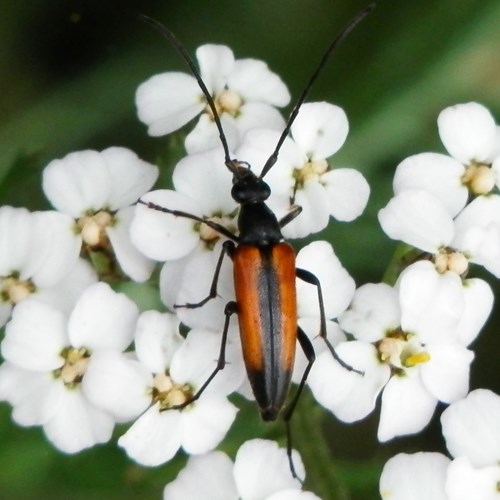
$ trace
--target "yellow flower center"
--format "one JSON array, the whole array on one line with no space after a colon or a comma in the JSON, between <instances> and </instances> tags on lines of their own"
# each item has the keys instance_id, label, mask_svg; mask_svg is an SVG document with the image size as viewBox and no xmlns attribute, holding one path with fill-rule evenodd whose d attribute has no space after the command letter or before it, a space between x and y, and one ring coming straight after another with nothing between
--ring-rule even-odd
<instances>
[{"instance_id":1,"label":"yellow flower center","mask_svg":"<svg viewBox=\"0 0 500 500\"><path fill-rule=\"evenodd\" d=\"M490 193L495 186L495 180L496 182L495 174L491 168L491 166L487 164L477 163L472 163L466 167L466 171L462 177L462 183L467 186L472 194L477 195L482 195Z\"/></svg>"},{"instance_id":2,"label":"yellow flower center","mask_svg":"<svg viewBox=\"0 0 500 500\"><path fill-rule=\"evenodd\" d=\"M377 345L380 360L384 363L389 364L395 373L402 372L407 368L411 368L424 363L428 362L431 358L429 354L413 334L406 333L399 329L387 333L385 338L380 341Z\"/></svg>"},{"instance_id":3,"label":"yellow flower center","mask_svg":"<svg viewBox=\"0 0 500 500\"><path fill-rule=\"evenodd\" d=\"M110 226L114 223L114 217L107 211L102 210L96 213L83 216L77 222L77 227L81 234L84 243L91 247L105 247L109 246L109 241L106 232L106 228Z\"/></svg>"},{"instance_id":4,"label":"yellow flower center","mask_svg":"<svg viewBox=\"0 0 500 500\"><path fill-rule=\"evenodd\" d=\"M302 167L294 169L293 176L296 182L297 187L302 187L306 182L310 180L314 180L319 181L322 175L328 171L329 167L328 162L324 159L319 160L312 160L306 163Z\"/></svg>"},{"instance_id":5,"label":"yellow flower center","mask_svg":"<svg viewBox=\"0 0 500 500\"><path fill-rule=\"evenodd\" d=\"M13 273L9 276L5 277L0 277L0 299L4 302L9 302L12 304L17 304L31 295L36 289L34 284L29 280L21 280L18 273Z\"/></svg>"},{"instance_id":6,"label":"yellow flower center","mask_svg":"<svg viewBox=\"0 0 500 500\"><path fill-rule=\"evenodd\" d=\"M220 233L206 224L200 223L197 227L200 237L200 239L204 242L206 247L211 250L217 242L221 237ZM232 218L226 216L222 217L218 216L214 216L207 219L212 222L216 223L228 229L229 231L233 232L237 229L234 226Z\"/></svg>"},{"instance_id":7,"label":"yellow flower center","mask_svg":"<svg viewBox=\"0 0 500 500\"><path fill-rule=\"evenodd\" d=\"M61 378L66 387L73 388L80 384L85 373L90 357L90 353L86 348L82 347L80 348L66 347L61 354L65 361L62 367L54 371L54 376L57 378Z\"/></svg>"},{"instance_id":8,"label":"yellow flower center","mask_svg":"<svg viewBox=\"0 0 500 500\"><path fill-rule=\"evenodd\" d=\"M223 89L219 94L215 96L214 101L217 112L220 117L224 112L234 117L235 117L239 114L241 106L243 105L243 100L241 96L235 92L228 89ZM213 113L210 107L207 104L205 111L213 120Z\"/></svg>"},{"instance_id":9,"label":"yellow flower center","mask_svg":"<svg viewBox=\"0 0 500 500\"><path fill-rule=\"evenodd\" d=\"M435 267L438 272L442 274L448 271L452 271L461 276L465 275L468 270L468 266L469 262L467 258L463 253L450 249L443 249L434 257L434 261Z\"/></svg>"},{"instance_id":10,"label":"yellow flower center","mask_svg":"<svg viewBox=\"0 0 500 500\"><path fill-rule=\"evenodd\" d=\"M169 410L190 401L193 395L193 391L189 384L176 384L168 374L163 373L155 374L151 393L154 402L159 402L161 411Z\"/></svg>"}]
</instances>

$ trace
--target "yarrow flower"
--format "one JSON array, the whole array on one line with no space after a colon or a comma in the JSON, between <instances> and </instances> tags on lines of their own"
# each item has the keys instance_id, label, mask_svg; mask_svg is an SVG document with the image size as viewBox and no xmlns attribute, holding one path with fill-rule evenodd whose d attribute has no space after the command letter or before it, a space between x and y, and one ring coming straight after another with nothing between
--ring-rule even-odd
<instances>
[{"instance_id":1,"label":"yarrow flower","mask_svg":"<svg viewBox=\"0 0 500 500\"><path fill-rule=\"evenodd\" d=\"M496 500L500 494L500 428L498 424L500 417L500 397L490 390L478 389L470 393L467 397L452 404L444 411L441 417L442 428L448 450L452 456L452 460L440 453L399 454L392 458L385 464L380 480L380 493L383 499L400 500Z\"/></svg>"},{"instance_id":2,"label":"yarrow flower","mask_svg":"<svg viewBox=\"0 0 500 500\"><path fill-rule=\"evenodd\" d=\"M272 189L272 193L269 203L280 219L290 208L290 204L300 206L302 210L301 214L283 228L283 234L289 238L304 237L312 233L318 232L326 227L330 216L340 221L351 221L359 217L366 207L370 190L367 182L360 172L351 168L339 167L329 158L337 152L345 142L348 132L348 122L346 114L340 107L324 102L304 103L291 128L291 138L287 138L283 144L277 162L266 177ZM248 161L259 172L278 142L279 132L255 129L248 132L245 136L237 157Z\"/></svg>"},{"instance_id":3,"label":"yarrow flower","mask_svg":"<svg viewBox=\"0 0 500 500\"><path fill-rule=\"evenodd\" d=\"M7 322L14 307L26 299L31 298L62 308L67 311L71 309L81 291L97 279L95 274L85 262L78 258L80 246L72 234L73 219L67 215L52 211L30 213L27 209L5 206L0 208L0 327Z\"/></svg>"},{"instance_id":4,"label":"yarrow flower","mask_svg":"<svg viewBox=\"0 0 500 500\"><path fill-rule=\"evenodd\" d=\"M105 256L109 274L114 272L113 265L117 262L124 273L136 281L146 281L150 276L155 264L140 253L131 242L129 230L135 209L133 205L139 197L151 188L158 176L158 168L139 159L136 154L125 148L113 147L100 152L89 150L71 153L62 159L54 160L43 170L43 189L48 199L56 209L74 218L74 227L72 233L84 250L93 255L100 253Z\"/></svg>"},{"instance_id":5,"label":"yarrow flower","mask_svg":"<svg viewBox=\"0 0 500 500\"><path fill-rule=\"evenodd\" d=\"M284 120L275 108L286 106L291 98L285 85L277 75L271 72L263 61L252 59L236 59L229 46L208 44L199 47L196 52L201 76L209 92L213 98L230 148L237 147L244 132L252 128L261 127L279 130L284 129ZM154 76L139 86L136 95L136 102L139 119L148 125L148 133L153 136L162 136L179 129L197 116L201 114L196 126L186 137L185 146L188 153L194 153L210 149L220 144L212 112L195 78L188 74L180 72L168 72Z\"/></svg>"},{"instance_id":6,"label":"yarrow flower","mask_svg":"<svg viewBox=\"0 0 500 500\"><path fill-rule=\"evenodd\" d=\"M137 306L123 294L114 293L107 284L97 283L87 288L80 297L69 317L53 307L32 299L28 299L19 304L14 311L11 321L7 324L5 337L1 344L1 352L5 361L0 367L0 399L9 402L13 407L13 419L21 426L42 426L47 437L57 448L66 453L75 453L99 443L107 442L111 437L115 422L113 416L91 404L92 392L98 389L99 381L95 384L83 384L88 366L92 358L102 352L122 353L131 342L138 314Z\"/></svg>"},{"instance_id":7,"label":"yarrow flower","mask_svg":"<svg viewBox=\"0 0 500 500\"><path fill-rule=\"evenodd\" d=\"M234 464L224 452L216 451L200 456L190 458L185 468L181 471L176 479L165 487L163 500L251 500L255 499L264 500L320 500L314 493L302 491L299 481L293 478L290 472L286 450L281 448L273 441L254 439L243 444L237 452ZM304 468L298 453L293 449L292 456L299 477L304 478Z\"/></svg>"},{"instance_id":8,"label":"yarrow flower","mask_svg":"<svg viewBox=\"0 0 500 500\"><path fill-rule=\"evenodd\" d=\"M135 357L124 358L108 352L94 358L89 365L85 382L94 388L90 397L94 404L114 416L118 421L125 422L137 419L125 434L119 438L118 443L132 459L146 466L157 466L171 459L181 447L189 454L200 454L212 450L223 438L234 420L237 410L235 406L227 400L227 396L241 385L243 380L243 366L240 352L230 341L226 349L227 365L208 386L197 400L191 401L215 369L220 347L220 334L207 330L192 329L184 340L178 333L179 321L173 314L162 314L155 311L147 311L140 316L135 335Z\"/></svg>"},{"instance_id":9,"label":"yarrow flower","mask_svg":"<svg viewBox=\"0 0 500 500\"><path fill-rule=\"evenodd\" d=\"M465 347L476 337L492 309L493 295L488 285L479 279L467 280L463 288L458 276L452 273L436 275L430 262L419 262L406 269L402 274L395 288L382 284L368 284L358 288L349 309L339 317L340 326L355 337L355 341L340 343L336 348L340 357L352 366L364 371L364 376L345 370L331 357L321 355L312 369L310 386L317 400L342 420L350 422L363 418L373 410L379 393L384 387L378 436L383 442L396 436L418 432L429 422L438 401L450 403L464 396L468 391L469 368L474 354ZM336 385L331 384L329 380L337 380Z\"/></svg>"}]
</instances>

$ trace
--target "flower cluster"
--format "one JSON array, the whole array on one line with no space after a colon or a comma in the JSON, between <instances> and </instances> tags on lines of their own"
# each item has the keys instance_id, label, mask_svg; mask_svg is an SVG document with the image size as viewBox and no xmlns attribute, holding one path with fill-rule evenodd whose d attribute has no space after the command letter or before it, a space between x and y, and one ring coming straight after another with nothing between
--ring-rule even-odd
<instances>
[{"instance_id":1,"label":"flower cluster","mask_svg":"<svg viewBox=\"0 0 500 500\"><path fill-rule=\"evenodd\" d=\"M192 456L178 478L165 488L164 498L222 498L255 498L272 500L314 498L289 471L290 461L300 479L306 474L296 451L290 457L274 443L255 439L242 445L233 464L223 452L214 451L236 419L238 408L227 398L235 392L252 399L235 321L229 323L225 350L221 345L226 303L236 300L230 259L224 259L224 239L237 233L239 204L231 197L232 177L226 165L212 109L193 75L169 72L153 77L139 86L136 96L138 115L153 136L169 134L199 116L198 123L185 139L186 155L173 168L173 189L153 189L159 170L124 147L74 152L48 164L43 173L43 190L55 210L31 213L22 208L0 207L0 323L6 330L1 344L0 399L13 405L13 420L21 426L41 426L49 440L63 452L74 453L111 439L115 425L129 424L117 441L131 459L147 467L170 461L180 449ZM327 241L314 241L297 252L296 267L314 274L320 282L323 311L318 302L318 287L297 279L298 325L311 340L317 357L306 382L316 400L343 421L354 422L372 413L379 393L383 395L378 437L382 441L421 430L429 422L439 401L451 405L443 416L443 427L454 462L436 457L436 473L479 475L485 483L495 476L492 468L500 457L487 454L482 458L458 445L460 421L472 418L460 405L475 398L495 398L480 391L468 396L469 368L475 354L469 348L490 314L494 296L486 281L468 276L470 264L479 264L500 278L500 143L495 122L485 107L471 103L446 109L439 117L440 136L451 156L427 153L406 159L398 166L394 182L395 197L378 213L381 226L388 236L412 246L392 283L356 285ZM304 103L265 179L272 191L266 202L279 220L287 220L282 236L289 238L305 237L325 229L331 216L340 221L353 221L365 210L370 190L365 178L355 169L336 165L331 157L341 148L348 134L348 120L342 108L325 102ZM287 86L261 61L235 58L228 46L204 45L196 51L200 72L216 108L233 158L259 175L278 142L286 122L276 108L289 104ZM162 306L154 310L122 292L128 280L157 285ZM392 492L398 464L389 463L381 484L382 492ZM300 383L308 363L298 344L293 382ZM321 337L322 320L326 320L326 339Z\"/></svg>"}]
</instances>

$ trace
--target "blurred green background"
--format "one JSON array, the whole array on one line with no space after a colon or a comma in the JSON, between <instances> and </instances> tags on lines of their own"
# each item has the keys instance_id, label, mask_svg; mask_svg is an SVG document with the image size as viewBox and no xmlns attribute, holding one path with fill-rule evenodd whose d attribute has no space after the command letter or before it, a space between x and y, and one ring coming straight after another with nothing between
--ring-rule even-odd
<instances>
[{"instance_id":1,"label":"blurred green background","mask_svg":"<svg viewBox=\"0 0 500 500\"><path fill-rule=\"evenodd\" d=\"M52 159L83 148L101 149L115 144L130 147L145 159L162 165L162 180L168 179L175 162L168 152L170 138L150 139L134 113L135 88L152 74L185 67L176 54L158 34L137 19L138 12L151 15L171 27L191 52L205 42L226 43L238 56L265 59L297 96L334 34L366 2L337 0L141 1L32 0L28 2L3 0L0 9L0 203L37 209L49 208L40 186L40 171ZM325 69L309 100L328 100L342 106L348 114L351 130L346 144L337 155L335 165L356 166L367 176L373 192L366 214L352 225L333 224L324 236L332 241L341 259L359 284L380 279L396 246L382 234L375 215L391 196L394 167L406 156L425 151L444 152L437 133L436 119L440 110L449 105L474 100L482 103L500 118L500 3L496 0L421 0L417 2L380 1L375 12L354 32ZM103 499L159 498L164 484L174 476L184 460L151 470L132 465L114 445L101 446L72 457L61 456L44 439L41 429L21 429L11 424L9 407L0 404L0 499ZM305 397L295 423L297 448L303 453L311 476L307 486L328 498L367 500L378 498L378 477L386 459L399 451L444 450L438 418L421 434L381 446L376 441L377 414L358 424L347 426L327 417L323 429L309 427L317 422L317 408ZM484 387L499 391L499 311L495 311L486 328L475 343L476 358L472 370L472 388ZM237 421L246 438L281 434L282 428L260 424L253 406L241 411ZM301 428L317 434L332 448L333 466L322 467L322 449L301 449ZM233 453L242 437L233 429L225 449ZM500 291L491 276L475 273L484 277Z\"/></svg>"}]
</instances>

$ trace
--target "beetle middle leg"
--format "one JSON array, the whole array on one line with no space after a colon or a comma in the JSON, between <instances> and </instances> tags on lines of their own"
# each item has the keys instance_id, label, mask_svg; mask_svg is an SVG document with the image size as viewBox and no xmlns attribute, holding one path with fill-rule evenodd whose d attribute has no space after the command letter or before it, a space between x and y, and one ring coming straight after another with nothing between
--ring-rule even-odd
<instances>
[{"instance_id":1,"label":"beetle middle leg","mask_svg":"<svg viewBox=\"0 0 500 500\"><path fill-rule=\"evenodd\" d=\"M341 359L330 342L327 337L326 322L323 297L321 286L318 278L312 273L306 270L297 268L296 271L296 276L304 282L314 285L317 289L320 312L320 331L319 335L322 337L335 360L344 368L364 376L364 372L356 369Z\"/></svg>"}]
</instances>

